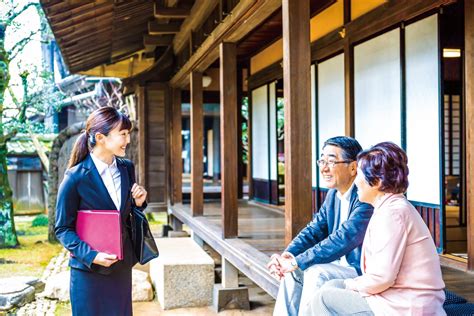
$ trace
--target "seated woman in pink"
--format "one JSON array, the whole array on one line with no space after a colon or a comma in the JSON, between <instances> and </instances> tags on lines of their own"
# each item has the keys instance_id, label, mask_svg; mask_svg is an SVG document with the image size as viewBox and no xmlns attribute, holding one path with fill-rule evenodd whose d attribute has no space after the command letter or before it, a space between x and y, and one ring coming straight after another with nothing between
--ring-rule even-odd
<instances>
[{"instance_id":1,"label":"seated woman in pink","mask_svg":"<svg viewBox=\"0 0 474 316\"><path fill-rule=\"evenodd\" d=\"M420 216L403 194L408 186L407 154L398 146L389 142L383 142L358 154L358 170L355 182L358 188L359 200L374 205L374 212L367 229L362 248L361 263L362 275L352 279L330 281L316 293L311 306L313 315L446 315L443 309L444 295L444 287L439 260L433 240L427 227Z\"/></svg>"}]
</instances>

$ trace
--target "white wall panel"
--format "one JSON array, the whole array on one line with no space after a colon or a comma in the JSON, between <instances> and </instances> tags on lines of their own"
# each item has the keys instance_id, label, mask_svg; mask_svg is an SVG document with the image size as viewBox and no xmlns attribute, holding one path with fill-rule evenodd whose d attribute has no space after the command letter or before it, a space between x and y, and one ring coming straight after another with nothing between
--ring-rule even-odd
<instances>
[{"instance_id":1,"label":"white wall panel","mask_svg":"<svg viewBox=\"0 0 474 316\"><path fill-rule=\"evenodd\" d=\"M439 80L440 76L438 65L438 24L437 15L434 15L405 27L406 49L406 92L407 100L406 107L407 149L410 172L409 179L410 183L407 194L408 199L421 202L439 204L440 200L440 149L439 102L440 98L439 91Z\"/></svg>"},{"instance_id":2,"label":"white wall panel","mask_svg":"<svg viewBox=\"0 0 474 316\"><path fill-rule=\"evenodd\" d=\"M315 86L316 74L315 65L311 65L311 133L312 155L312 186L316 188L317 182L317 176L318 168L316 164L318 152L316 146L316 138L315 140L317 126L316 125L316 91Z\"/></svg>"},{"instance_id":3,"label":"white wall panel","mask_svg":"<svg viewBox=\"0 0 474 316\"><path fill-rule=\"evenodd\" d=\"M276 92L276 82L268 84L269 94L269 111L270 111L269 115L270 127L269 131L270 137L270 176L271 180L277 180L277 119Z\"/></svg>"},{"instance_id":4,"label":"white wall panel","mask_svg":"<svg viewBox=\"0 0 474 316\"><path fill-rule=\"evenodd\" d=\"M317 151L317 158L321 153L321 149L325 141L329 138L337 136L343 136L345 133L345 102L344 79L344 54L340 54L319 64L318 67L318 91L317 95L318 111L318 137L319 147ZM320 178L320 187L325 187Z\"/></svg>"},{"instance_id":5,"label":"white wall panel","mask_svg":"<svg viewBox=\"0 0 474 316\"><path fill-rule=\"evenodd\" d=\"M252 178L264 179L268 180L269 175L268 170L269 159L268 154L268 109L268 97L267 92L268 86L266 85L252 91L252 125L251 129L252 135Z\"/></svg>"},{"instance_id":6,"label":"white wall panel","mask_svg":"<svg viewBox=\"0 0 474 316\"><path fill-rule=\"evenodd\" d=\"M383 141L391 141L399 145L401 144L400 79L400 32L398 28L354 47L354 65L355 81L354 85L355 101L355 136L364 149Z\"/></svg>"}]
</instances>

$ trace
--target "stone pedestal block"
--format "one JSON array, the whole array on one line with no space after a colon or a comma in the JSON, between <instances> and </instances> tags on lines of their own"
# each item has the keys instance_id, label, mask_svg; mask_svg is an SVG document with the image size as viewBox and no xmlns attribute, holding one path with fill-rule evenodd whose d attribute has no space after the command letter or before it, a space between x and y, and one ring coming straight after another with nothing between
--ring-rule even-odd
<instances>
[{"instance_id":1,"label":"stone pedestal block","mask_svg":"<svg viewBox=\"0 0 474 316\"><path fill-rule=\"evenodd\" d=\"M188 237L189 237L189 234L185 231L169 231L168 233L168 237L171 238Z\"/></svg>"},{"instance_id":2,"label":"stone pedestal block","mask_svg":"<svg viewBox=\"0 0 474 316\"><path fill-rule=\"evenodd\" d=\"M176 308L189 307L208 306L212 304L212 294L214 282L214 263L211 257L204 252L191 238L161 238L155 240L160 252L160 256L150 262L150 276L154 285L159 302L164 310Z\"/></svg>"},{"instance_id":3,"label":"stone pedestal block","mask_svg":"<svg viewBox=\"0 0 474 316\"><path fill-rule=\"evenodd\" d=\"M239 309L248 310L250 309L248 287L224 288L223 289L222 284L215 284L213 291L213 306L217 313L225 309Z\"/></svg>"}]
</instances>

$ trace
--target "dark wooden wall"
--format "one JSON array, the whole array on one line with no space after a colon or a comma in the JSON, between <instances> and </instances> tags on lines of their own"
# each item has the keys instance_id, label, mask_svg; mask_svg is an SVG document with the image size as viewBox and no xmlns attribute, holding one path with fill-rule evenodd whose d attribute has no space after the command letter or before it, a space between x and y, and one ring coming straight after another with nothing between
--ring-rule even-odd
<instances>
[{"instance_id":1,"label":"dark wooden wall","mask_svg":"<svg viewBox=\"0 0 474 316\"><path fill-rule=\"evenodd\" d=\"M165 84L152 83L146 85L146 128L147 132L146 151L146 171L147 187L149 194L149 202L152 210L161 210L166 209L167 203L167 196L168 187L166 162L167 162L168 153L167 136L168 134L167 121L168 123L166 107L168 95L167 93L168 89Z\"/></svg>"}]
</instances>

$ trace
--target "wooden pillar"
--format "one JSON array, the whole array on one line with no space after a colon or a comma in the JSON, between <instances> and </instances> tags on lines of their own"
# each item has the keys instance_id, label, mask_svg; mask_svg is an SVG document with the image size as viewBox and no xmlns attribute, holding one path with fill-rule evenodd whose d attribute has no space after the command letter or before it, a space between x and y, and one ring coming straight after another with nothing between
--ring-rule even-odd
<instances>
[{"instance_id":1,"label":"wooden pillar","mask_svg":"<svg viewBox=\"0 0 474 316\"><path fill-rule=\"evenodd\" d=\"M203 215L203 102L202 79L202 73L196 72L192 72L190 75L190 86L191 108L190 112L191 130L191 207L193 216L199 216Z\"/></svg>"},{"instance_id":2,"label":"wooden pillar","mask_svg":"<svg viewBox=\"0 0 474 316\"><path fill-rule=\"evenodd\" d=\"M237 132L237 78L236 55L236 45L233 43L220 43L220 87L221 143L221 198L223 238L237 237L238 233L238 169Z\"/></svg>"},{"instance_id":3,"label":"wooden pillar","mask_svg":"<svg viewBox=\"0 0 474 316\"><path fill-rule=\"evenodd\" d=\"M344 70L345 92L345 135L353 137L355 136L354 119L354 67L353 48L347 39L344 44Z\"/></svg>"},{"instance_id":4,"label":"wooden pillar","mask_svg":"<svg viewBox=\"0 0 474 316\"><path fill-rule=\"evenodd\" d=\"M172 128L171 135L171 183L172 187L171 192L172 203L182 203L182 134L182 130L181 89L172 89L171 94L171 100L172 104L171 109L171 124Z\"/></svg>"},{"instance_id":5,"label":"wooden pillar","mask_svg":"<svg viewBox=\"0 0 474 316\"><path fill-rule=\"evenodd\" d=\"M284 82L285 114L285 244L289 243L293 238L311 219L311 172L307 172L311 169L311 134L310 77L310 11L309 0L282 0L283 29L283 76Z\"/></svg>"},{"instance_id":6,"label":"wooden pillar","mask_svg":"<svg viewBox=\"0 0 474 316\"><path fill-rule=\"evenodd\" d=\"M347 36L344 40L344 63L345 107L345 135L353 137L355 136L354 121L354 65L353 48ZM344 0L344 25L350 23L351 19L351 0Z\"/></svg>"},{"instance_id":7,"label":"wooden pillar","mask_svg":"<svg viewBox=\"0 0 474 316\"><path fill-rule=\"evenodd\" d=\"M474 271L474 1L464 1L465 11L465 71L465 110L466 142L465 146L466 150L466 193L467 224L468 270Z\"/></svg>"},{"instance_id":8,"label":"wooden pillar","mask_svg":"<svg viewBox=\"0 0 474 316\"><path fill-rule=\"evenodd\" d=\"M147 187L146 174L146 155L147 157L146 149L146 145L148 134L146 131L146 116L146 106L145 102L146 98L145 92L146 93L145 87L140 86L136 88L137 94L137 108L138 130L138 180L141 185Z\"/></svg>"}]
</instances>

